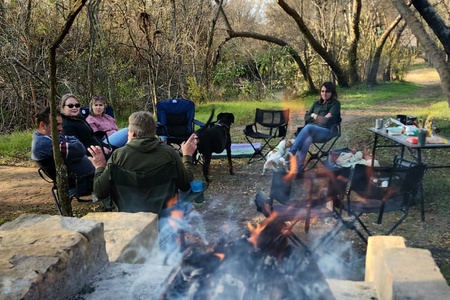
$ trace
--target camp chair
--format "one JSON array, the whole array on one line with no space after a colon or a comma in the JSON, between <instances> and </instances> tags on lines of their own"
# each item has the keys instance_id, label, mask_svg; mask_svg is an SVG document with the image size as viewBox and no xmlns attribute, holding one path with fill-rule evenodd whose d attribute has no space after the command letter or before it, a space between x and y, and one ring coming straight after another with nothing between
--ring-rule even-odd
<instances>
[{"instance_id":1,"label":"camp chair","mask_svg":"<svg viewBox=\"0 0 450 300\"><path fill-rule=\"evenodd\" d=\"M194 126L204 126L203 123L194 119L195 113L195 105L192 101L184 99L171 99L158 102L156 105L157 123L157 134L161 139L166 140L167 144L176 144L179 148L182 142L186 141L195 130Z\"/></svg>"},{"instance_id":2,"label":"camp chair","mask_svg":"<svg viewBox=\"0 0 450 300\"><path fill-rule=\"evenodd\" d=\"M191 203L194 201L198 203L204 201L203 194L207 187L206 181L201 192L177 193L176 182L178 175L175 161L170 161L150 171L142 172L136 172L125 168L116 164L108 163L110 187L110 197L117 207L119 212L127 212L131 213L140 212L151 212L159 215L160 231L161 236L160 241L162 245L168 241L176 233L180 241L181 248L185 248L184 235L184 229L183 225L172 225L182 221L183 218L175 217L188 214L191 209ZM184 198L179 200L179 194L183 194Z\"/></svg>"},{"instance_id":3,"label":"camp chair","mask_svg":"<svg viewBox=\"0 0 450 300\"><path fill-rule=\"evenodd\" d=\"M175 162L172 161L155 169L140 173L125 169L121 166L112 163L108 163L108 167L110 176L110 194L111 200L117 205L119 212L151 212L160 215L164 207L170 199L175 198L177 172Z\"/></svg>"},{"instance_id":4,"label":"camp chair","mask_svg":"<svg viewBox=\"0 0 450 300\"><path fill-rule=\"evenodd\" d=\"M74 197L80 202L91 202L93 201L91 197L93 188L93 179L94 175L82 176L78 176L75 174L69 172L69 196L71 201ZM50 183L52 183L51 192L59 213L62 215L61 201L57 192L56 173L56 169L53 157L45 160L37 161L38 167L38 173L42 179ZM88 196L91 198L84 198Z\"/></svg>"},{"instance_id":5,"label":"camp chair","mask_svg":"<svg viewBox=\"0 0 450 300\"><path fill-rule=\"evenodd\" d=\"M278 222L284 222L287 228L291 229L296 224L300 221L304 221L304 233L309 232L312 219L319 219L332 218L336 219L333 229L321 237L321 243L328 241L328 237L334 235L333 231L340 223L337 209L335 209L335 204L338 203L345 193L345 187L347 183L345 179L346 174L327 172L308 173L292 178L284 172L273 172L269 198L261 192L256 195L255 202L258 211L263 213L266 217ZM290 232L289 237L294 244L306 247L305 243L298 238L294 233ZM273 204L276 199L277 204ZM345 173L349 170L343 170Z\"/></svg>"},{"instance_id":6,"label":"camp chair","mask_svg":"<svg viewBox=\"0 0 450 300\"><path fill-rule=\"evenodd\" d=\"M399 212L401 216L396 216L384 230L381 227L382 234L389 235L401 224L408 214L411 200L426 171L426 165L417 165L409 167L372 167L360 164L356 164L352 173L346 195L346 200L341 203L341 209L348 212L350 220L343 220L344 224L347 228L352 229L363 241L367 243L367 237L373 235L373 230L369 229L369 224L375 224L368 218L362 218L362 214L377 216L376 224L382 224L383 218L385 213ZM358 223L362 230L358 229Z\"/></svg>"},{"instance_id":7,"label":"camp chair","mask_svg":"<svg viewBox=\"0 0 450 300\"><path fill-rule=\"evenodd\" d=\"M261 160L265 160L267 153L273 148L270 144L271 140L274 139L279 138L276 144L286 136L289 119L290 109L278 110L265 110L256 108L254 123L245 126L243 131L247 140L253 148L254 152L247 163L249 163L259 155ZM255 147L255 140L262 140L261 147ZM265 150L267 146L270 150Z\"/></svg>"},{"instance_id":8,"label":"camp chair","mask_svg":"<svg viewBox=\"0 0 450 300\"><path fill-rule=\"evenodd\" d=\"M309 170L313 168L320 162L323 164L326 160L330 152L341 135L341 127L340 123L332 126L332 133L328 139L324 142L320 143L321 142L313 142L310 147L308 151L308 155L303 165L303 171ZM296 137L303 127L298 127L296 131L295 135Z\"/></svg>"}]
</instances>

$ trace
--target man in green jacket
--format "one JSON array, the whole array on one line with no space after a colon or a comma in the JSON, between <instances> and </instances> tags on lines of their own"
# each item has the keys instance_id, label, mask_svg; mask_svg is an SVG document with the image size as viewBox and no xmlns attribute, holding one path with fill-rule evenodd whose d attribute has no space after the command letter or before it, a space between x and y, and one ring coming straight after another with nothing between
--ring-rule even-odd
<instances>
[{"instance_id":1,"label":"man in green jacket","mask_svg":"<svg viewBox=\"0 0 450 300\"><path fill-rule=\"evenodd\" d=\"M96 169L94 183L94 193L101 199L108 197L110 193L110 176L108 167L111 163L137 173L145 173L164 165L171 161L175 161L177 172L177 177L175 180L174 189L169 196L177 195L178 190L187 191L190 189L190 183L193 179L193 155L197 148L197 142L195 134L191 135L189 139L181 145L182 158L179 152L172 147L161 142L156 136L156 123L153 117L149 112L140 111L131 114L129 118L128 135L128 140L126 145L114 151L108 161L108 165L100 147L94 145L88 148L91 155L89 158ZM174 180L167 177L167 181Z\"/></svg>"}]
</instances>

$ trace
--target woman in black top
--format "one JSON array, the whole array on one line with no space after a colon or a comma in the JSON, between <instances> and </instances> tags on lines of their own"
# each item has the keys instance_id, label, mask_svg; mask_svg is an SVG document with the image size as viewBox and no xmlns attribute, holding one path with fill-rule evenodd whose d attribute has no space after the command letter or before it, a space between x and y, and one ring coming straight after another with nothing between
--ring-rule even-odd
<instances>
[{"instance_id":1,"label":"woman in black top","mask_svg":"<svg viewBox=\"0 0 450 300\"><path fill-rule=\"evenodd\" d=\"M79 115L81 105L78 99L75 95L71 94L66 94L61 97L60 109L63 122L63 131L62 133L66 136L74 136L84 145L86 149L93 145L97 145L102 146L106 155L110 153L110 150L108 146L95 136L94 132L89 124L85 120L82 116Z\"/></svg>"}]
</instances>

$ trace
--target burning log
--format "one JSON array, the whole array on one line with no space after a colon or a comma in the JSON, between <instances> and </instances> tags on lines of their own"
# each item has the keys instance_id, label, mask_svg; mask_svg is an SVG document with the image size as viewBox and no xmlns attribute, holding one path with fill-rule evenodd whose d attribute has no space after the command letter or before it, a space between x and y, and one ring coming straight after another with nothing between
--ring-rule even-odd
<instances>
[{"instance_id":1,"label":"burning log","mask_svg":"<svg viewBox=\"0 0 450 300\"><path fill-rule=\"evenodd\" d=\"M183 259L179 270L161 299L228 299L333 299L333 296L324 277L313 258L305 249L292 247L289 243L289 232L283 222L272 222L266 218L266 222L255 227L249 225L250 234L234 242L226 243L222 241L211 253L200 253L193 251Z\"/></svg>"}]
</instances>

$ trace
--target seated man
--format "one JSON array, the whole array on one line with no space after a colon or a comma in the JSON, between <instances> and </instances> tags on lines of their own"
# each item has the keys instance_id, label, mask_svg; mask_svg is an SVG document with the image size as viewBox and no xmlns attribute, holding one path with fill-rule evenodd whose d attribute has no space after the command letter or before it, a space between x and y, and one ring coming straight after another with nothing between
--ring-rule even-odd
<instances>
[{"instance_id":1,"label":"seated man","mask_svg":"<svg viewBox=\"0 0 450 300\"><path fill-rule=\"evenodd\" d=\"M59 140L59 145L64 161L67 166L69 174L74 174L80 177L84 177L90 175L93 177L95 171L94 167L87 157L84 145L76 138L72 136L64 136L60 133ZM46 107L38 112L36 119L37 130L33 133L32 140L32 148L31 159L39 163L48 160L53 161L53 153L51 133L51 121L50 108ZM93 183L91 180L83 182L83 193L87 194L92 191ZM57 114L56 118L58 131L61 133L62 129L62 119L60 114Z\"/></svg>"},{"instance_id":2,"label":"seated man","mask_svg":"<svg viewBox=\"0 0 450 300\"><path fill-rule=\"evenodd\" d=\"M193 155L197 147L197 142L195 134L191 135L189 139L181 145L182 156L181 158L179 152L172 147L161 142L156 136L156 123L153 117L149 112L140 111L131 114L129 118L128 135L128 141L126 145L114 151L108 161L108 163L112 163L134 172L144 173L148 171L153 170L171 161L175 161L177 172L176 182L170 196L176 195L178 190L187 191L190 189L190 183L193 179ZM87 149L91 155L89 158L96 169L94 183L94 192L100 198L108 197L110 192L109 181L110 176L106 161L101 148L94 145ZM168 178L167 181L172 180Z\"/></svg>"}]
</instances>

